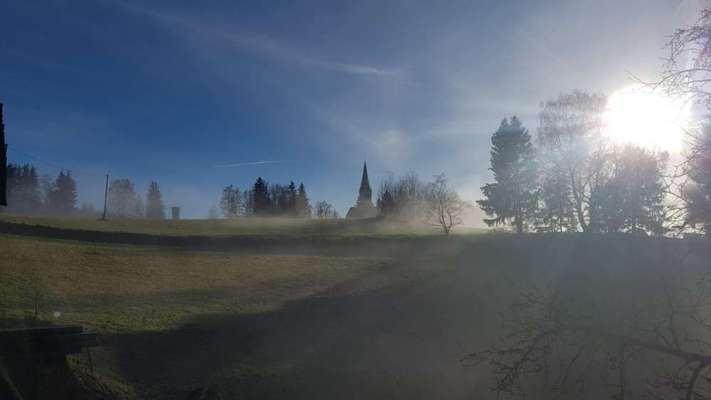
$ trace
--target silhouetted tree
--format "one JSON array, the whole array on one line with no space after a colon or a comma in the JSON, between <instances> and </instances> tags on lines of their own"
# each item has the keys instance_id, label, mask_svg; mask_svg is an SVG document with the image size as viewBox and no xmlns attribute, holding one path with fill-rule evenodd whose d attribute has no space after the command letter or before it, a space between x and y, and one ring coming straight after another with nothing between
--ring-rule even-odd
<instances>
[{"instance_id":1,"label":"silhouetted tree","mask_svg":"<svg viewBox=\"0 0 711 400\"><path fill-rule=\"evenodd\" d=\"M223 189L223 192L220 201L220 207L222 211L224 217L229 219L238 217L241 213L242 202L242 198L240 194L240 189L231 185L229 185Z\"/></svg>"},{"instance_id":2,"label":"silhouetted tree","mask_svg":"<svg viewBox=\"0 0 711 400\"><path fill-rule=\"evenodd\" d=\"M466 209L469 205L465 202L461 200L456 192L448 186L447 180L444 174L436 175L433 182L427 185L426 192L426 207L425 222L440 229L445 235L449 235L454 227L463 223L462 217Z\"/></svg>"},{"instance_id":3,"label":"silhouetted tree","mask_svg":"<svg viewBox=\"0 0 711 400\"><path fill-rule=\"evenodd\" d=\"M258 177L251 189L246 191L240 196L239 189L230 185L224 189L220 205L224 215L228 218L239 215L307 217L311 217L311 208L306 190L302 182L298 188L292 180L288 185L274 184L270 185L263 178Z\"/></svg>"},{"instance_id":4,"label":"silhouetted tree","mask_svg":"<svg viewBox=\"0 0 711 400\"><path fill-rule=\"evenodd\" d=\"M71 215L76 212L77 194L76 181L72 178L70 170L69 172L60 171L54 183L52 191L50 192L49 199L50 209L52 213L63 215Z\"/></svg>"},{"instance_id":5,"label":"silhouetted tree","mask_svg":"<svg viewBox=\"0 0 711 400\"><path fill-rule=\"evenodd\" d=\"M661 79L659 81L650 83L653 88L663 88L670 96L676 96L686 99L690 98L697 103L705 106L707 110L711 110L711 54L708 50L711 46L711 9L702 9L699 17L695 23L675 31L667 43L669 54L665 61Z\"/></svg>"},{"instance_id":6,"label":"silhouetted tree","mask_svg":"<svg viewBox=\"0 0 711 400\"><path fill-rule=\"evenodd\" d=\"M540 187L540 200L538 214L539 229L544 231L563 232L567 232L576 231L578 224L574 209L570 188L568 175L564 168L549 164L547 169L542 173Z\"/></svg>"},{"instance_id":7,"label":"silhouetted tree","mask_svg":"<svg viewBox=\"0 0 711 400\"><path fill-rule=\"evenodd\" d=\"M311 216L312 212L309 199L304 185L301 182L296 193L295 203L296 215L299 217L307 218Z\"/></svg>"},{"instance_id":8,"label":"silhouetted tree","mask_svg":"<svg viewBox=\"0 0 711 400\"><path fill-rule=\"evenodd\" d=\"M377 204L380 210L381 214L390 219L396 219L405 222L411 222L421 220L427 211L426 200L427 185L419 179L415 173L410 173L396 179L392 175L381 182L378 195Z\"/></svg>"},{"instance_id":9,"label":"silhouetted tree","mask_svg":"<svg viewBox=\"0 0 711 400\"><path fill-rule=\"evenodd\" d=\"M258 177L253 187L252 192L254 208L254 214L258 216L262 216L269 215L272 210L272 200L270 196L268 184L260 177Z\"/></svg>"},{"instance_id":10,"label":"silhouetted tree","mask_svg":"<svg viewBox=\"0 0 711 400\"><path fill-rule=\"evenodd\" d=\"M510 224L515 227L517 233L522 233L528 224L535 220L538 199L537 174L537 166L535 158L535 152L528 132L515 115L510 120L504 119L497 130L492 136L491 161L491 169L493 173L495 182L485 185L481 189L485 198L477 202L482 210L489 216L494 218L484 219L485 223L490 226L504 224Z\"/></svg>"},{"instance_id":11,"label":"silhouetted tree","mask_svg":"<svg viewBox=\"0 0 711 400\"><path fill-rule=\"evenodd\" d=\"M711 122L703 125L698 133L692 135L691 147L688 153L684 172L688 180L681 185L681 195L686 213L685 222L686 226L700 227L707 234L711 234Z\"/></svg>"},{"instance_id":12,"label":"silhouetted tree","mask_svg":"<svg viewBox=\"0 0 711 400\"><path fill-rule=\"evenodd\" d=\"M389 188L385 188L382 192L378 197L377 202L377 207L380 211L381 215L387 217L391 215L395 212L396 206L395 208L395 203L392 195L390 192Z\"/></svg>"},{"instance_id":13,"label":"silhouetted tree","mask_svg":"<svg viewBox=\"0 0 711 400\"><path fill-rule=\"evenodd\" d=\"M315 206L315 213L317 218L322 219L336 219L339 217L338 213L335 209L332 204L331 204L326 201L318 201Z\"/></svg>"},{"instance_id":14,"label":"silhouetted tree","mask_svg":"<svg viewBox=\"0 0 711 400\"><path fill-rule=\"evenodd\" d=\"M601 132L606 104L606 96L574 91L542 103L539 115L540 123L538 132L539 154L546 193L544 197L542 214L548 222L556 224L552 229L561 230L572 228L569 218L571 212L570 205L579 225L586 232L599 228L600 224L595 211L597 207L590 204L592 193L605 182L603 174L607 151ZM569 201L563 201L567 196ZM550 192L557 189L556 193Z\"/></svg>"},{"instance_id":15,"label":"silhouetted tree","mask_svg":"<svg viewBox=\"0 0 711 400\"><path fill-rule=\"evenodd\" d=\"M162 199L162 195L160 191L158 183L154 181L152 181L149 186L146 196L146 218L153 219L165 219L165 207Z\"/></svg>"},{"instance_id":16,"label":"silhouetted tree","mask_svg":"<svg viewBox=\"0 0 711 400\"><path fill-rule=\"evenodd\" d=\"M286 212L293 216L298 216L297 203L297 195L298 195L296 186L292 180L286 189L286 199L285 203Z\"/></svg>"},{"instance_id":17,"label":"silhouetted tree","mask_svg":"<svg viewBox=\"0 0 711 400\"><path fill-rule=\"evenodd\" d=\"M666 153L656 154L637 146L627 145L611 153L612 172L608 180L591 195L596 198L591 203L600 208L596 212L602 225L600 231L613 232L641 232L657 234L664 234L665 210L664 202L665 196L665 184L663 180L663 173L667 157Z\"/></svg>"},{"instance_id":18,"label":"silhouetted tree","mask_svg":"<svg viewBox=\"0 0 711 400\"><path fill-rule=\"evenodd\" d=\"M7 210L10 212L24 214L34 214L40 212L42 207L38 176L35 167L30 164L21 165L9 164L7 167L7 188L8 206Z\"/></svg>"}]
</instances>

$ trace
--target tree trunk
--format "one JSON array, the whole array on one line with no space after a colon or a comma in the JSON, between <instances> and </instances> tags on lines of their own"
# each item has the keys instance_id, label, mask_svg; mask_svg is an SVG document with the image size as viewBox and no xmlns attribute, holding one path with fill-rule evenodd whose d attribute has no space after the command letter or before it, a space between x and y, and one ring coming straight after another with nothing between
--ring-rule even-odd
<instances>
[{"instance_id":1,"label":"tree trunk","mask_svg":"<svg viewBox=\"0 0 711 400\"><path fill-rule=\"evenodd\" d=\"M586 224L583 210L582 205L582 195L578 191L576 187L576 183L574 175L574 172L571 171L571 188L572 192L575 202L575 209L579 223L584 232L588 232L590 227Z\"/></svg>"}]
</instances>

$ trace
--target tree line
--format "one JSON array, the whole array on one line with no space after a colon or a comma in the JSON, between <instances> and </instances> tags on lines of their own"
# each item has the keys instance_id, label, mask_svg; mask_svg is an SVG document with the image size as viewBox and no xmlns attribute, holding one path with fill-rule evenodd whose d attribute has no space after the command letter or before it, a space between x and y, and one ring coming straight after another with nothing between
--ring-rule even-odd
<instances>
[{"instance_id":1,"label":"tree line","mask_svg":"<svg viewBox=\"0 0 711 400\"><path fill-rule=\"evenodd\" d=\"M312 208L304 184L300 183L298 188L292 180L288 185L278 184L270 184L259 176L251 188L243 190L233 184L224 188L219 202L222 215L227 219L245 216L274 216L304 218L310 218L312 214Z\"/></svg>"},{"instance_id":2,"label":"tree line","mask_svg":"<svg viewBox=\"0 0 711 400\"><path fill-rule=\"evenodd\" d=\"M3 209L9 213L25 215L43 215L97 218L102 213L89 203L78 204L77 185L76 179L69 170L61 170L54 179L45 174L40 175L36 167L31 164L15 164L11 163L6 166L8 206ZM146 193L145 202L140 194L136 193L134 184L128 179L115 179L109 184L107 207L107 216L113 218L138 218L161 219L165 218L165 208L158 182L151 182Z\"/></svg>"},{"instance_id":3,"label":"tree line","mask_svg":"<svg viewBox=\"0 0 711 400\"><path fill-rule=\"evenodd\" d=\"M9 163L6 168L7 180L7 194L8 206L4 209L8 212L19 214L73 215L81 212L85 212L89 205L84 205L80 208L77 207L77 184L70 171L61 171L54 179L47 175L40 175L35 167L31 164L19 164Z\"/></svg>"},{"instance_id":4,"label":"tree line","mask_svg":"<svg viewBox=\"0 0 711 400\"><path fill-rule=\"evenodd\" d=\"M518 233L529 231L572 232L576 231L606 233L625 232L663 234L671 228L673 222L668 213L669 208L665 202L669 187L665 179L667 154L630 144L621 145L613 143L603 135L603 114L606 102L605 96L578 91L573 91L543 103L539 114L540 124L535 142L521 121L515 116L503 120L491 138L490 167L495 181L481 187L483 198L476 202L488 217L483 221L490 226L505 225L513 227Z\"/></svg>"},{"instance_id":5,"label":"tree line","mask_svg":"<svg viewBox=\"0 0 711 400\"><path fill-rule=\"evenodd\" d=\"M547 278L533 277L533 285L521 285L520 293L503 316L504 331L489 348L470 355L472 361L489 363L495 375L494 390L504 397L654 399L711 399L711 326L709 312L711 293L708 270L709 248L706 242L688 243L683 246L663 240L619 242L605 240L574 247L574 265L559 265L565 273L546 283ZM673 32L666 46L669 51L660 79L647 85L690 101L706 113L706 122L688 132L688 146L681 162L665 174L667 155L633 146L616 146L601 140L597 126L603 97L577 92L543 103L537 140L533 143L528 133L518 121L505 120L492 137L491 166L495 181L485 186L485 198L478 203L489 214L488 223L514 225L519 231L539 228L560 231L663 233L667 229L693 228L708 235L711 231L711 97L711 9L704 9L696 22ZM554 252L567 251L558 245ZM598 257L600 252L608 254L607 258Z\"/></svg>"}]
</instances>

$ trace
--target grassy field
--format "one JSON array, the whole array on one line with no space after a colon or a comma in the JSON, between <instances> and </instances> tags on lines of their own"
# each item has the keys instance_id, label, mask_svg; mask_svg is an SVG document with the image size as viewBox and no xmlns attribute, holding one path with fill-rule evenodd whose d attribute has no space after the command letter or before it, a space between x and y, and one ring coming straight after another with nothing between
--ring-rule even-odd
<instances>
[{"instance_id":1,"label":"grassy field","mask_svg":"<svg viewBox=\"0 0 711 400\"><path fill-rule=\"evenodd\" d=\"M387 258L241 254L210 252L192 252L171 248L95 244L4 235L0 237L0 283L0 316L8 320L24 318L39 311L39 318L54 320L59 323L83 323L98 329L113 332L132 330L157 330L174 328L180 321L192 316L226 312L253 313L274 310L289 301L306 297L343 283L363 279L367 287L377 286L380 276L396 267L396 261Z\"/></svg>"},{"instance_id":2,"label":"grassy field","mask_svg":"<svg viewBox=\"0 0 711 400\"><path fill-rule=\"evenodd\" d=\"M100 332L101 347L92 351L97 376L132 399L182 399L194 388L217 383L227 398L280 399L494 398L491 372L484 366L464 365L460 360L467 353L484 348L501 336L501 314L521 291L558 282L582 282L586 286L634 285L657 274L683 275L668 268L681 253L696 268L705 264L709 254L691 249L686 242L664 239L567 235L462 235L444 240L438 236L375 234L378 240L365 240L372 234L365 230L345 242L334 231L318 232L309 254L301 254L288 247L265 252L255 248L232 249L126 245L0 234L0 320L5 327L29 324L34 318L53 323L82 323ZM273 220L261 228L253 221L239 229L222 220L211 228L209 222L112 221L112 228L126 232L156 232L187 235L206 234L231 235L229 225L242 236L250 229L260 230L256 237L276 234L287 238L304 236L305 223L284 226ZM97 221L25 219L20 222L90 229ZM334 255L332 240L344 242L349 251ZM83 371L86 360L81 356L74 358L75 368ZM346 226L338 232L356 232Z\"/></svg>"}]
</instances>

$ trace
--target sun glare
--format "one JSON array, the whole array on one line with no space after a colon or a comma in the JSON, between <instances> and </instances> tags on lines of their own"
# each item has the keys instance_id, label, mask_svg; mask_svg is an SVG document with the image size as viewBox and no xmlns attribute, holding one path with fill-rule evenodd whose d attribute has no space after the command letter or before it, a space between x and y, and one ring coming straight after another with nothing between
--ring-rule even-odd
<instances>
[{"instance_id":1,"label":"sun glare","mask_svg":"<svg viewBox=\"0 0 711 400\"><path fill-rule=\"evenodd\" d=\"M684 129L688 125L690 116L690 108L686 102L673 99L660 92L641 86L635 85L616 91L609 97L605 117L606 126L604 131L607 136L618 143L632 143L652 149L673 152L678 152L681 148L683 141Z\"/></svg>"}]
</instances>

